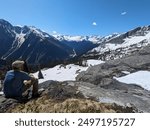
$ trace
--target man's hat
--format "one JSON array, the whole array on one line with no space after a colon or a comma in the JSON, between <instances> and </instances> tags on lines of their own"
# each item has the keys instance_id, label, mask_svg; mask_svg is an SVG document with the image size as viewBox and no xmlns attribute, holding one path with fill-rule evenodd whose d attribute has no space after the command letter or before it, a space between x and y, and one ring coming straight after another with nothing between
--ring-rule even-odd
<instances>
[{"instance_id":1,"label":"man's hat","mask_svg":"<svg viewBox=\"0 0 150 130\"><path fill-rule=\"evenodd\" d=\"M24 62L25 61L17 60L13 62L12 65L13 68L19 69L23 66Z\"/></svg>"}]
</instances>

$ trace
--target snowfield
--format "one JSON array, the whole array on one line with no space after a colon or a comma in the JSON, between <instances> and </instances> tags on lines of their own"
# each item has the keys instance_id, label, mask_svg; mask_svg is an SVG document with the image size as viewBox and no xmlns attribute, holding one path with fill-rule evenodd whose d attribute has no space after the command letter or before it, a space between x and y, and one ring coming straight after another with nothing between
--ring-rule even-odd
<instances>
[{"instance_id":1,"label":"snowfield","mask_svg":"<svg viewBox=\"0 0 150 130\"><path fill-rule=\"evenodd\" d=\"M132 73L122 77L116 78L114 78L121 82L129 84L135 84L139 85L145 89L150 90L150 72L148 71L137 71L139 72Z\"/></svg>"},{"instance_id":2,"label":"snowfield","mask_svg":"<svg viewBox=\"0 0 150 130\"><path fill-rule=\"evenodd\" d=\"M75 78L81 71L85 71L91 66L93 66L99 64L104 63L103 61L99 60L88 60L87 63L88 66L87 67L83 67L78 65L70 64L65 66L63 65L58 65L52 68L44 70L42 70L42 73L44 77L44 79L39 79L39 83L40 83L44 82L48 80L61 81L71 80L75 80ZM38 72L34 73L33 75L36 77L38 77Z\"/></svg>"},{"instance_id":3,"label":"snowfield","mask_svg":"<svg viewBox=\"0 0 150 130\"><path fill-rule=\"evenodd\" d=\"M46 69L41 70L44 77L44 79L39 79L39 83L41 83L49 80L60 81L66 81L70 80L74 81L76 77L80 72L85 71L91 66L97 65L105 62L101 61L102 60L88 60L87 63L88 66L87 67L83 67L78 65L70 64L65 66L63 65L58 65L52 68ZM124 71L124 73L128 75L121 77L118 78L114 77L117 80L124 83L131 84L135 84L139 85L145 89L150 90L150 72L148 71L139 71L134 73L130 73L130 72ZM38 77L38 72L34 73L33 75L36 77Z\"/></svg>"}]
</instances>

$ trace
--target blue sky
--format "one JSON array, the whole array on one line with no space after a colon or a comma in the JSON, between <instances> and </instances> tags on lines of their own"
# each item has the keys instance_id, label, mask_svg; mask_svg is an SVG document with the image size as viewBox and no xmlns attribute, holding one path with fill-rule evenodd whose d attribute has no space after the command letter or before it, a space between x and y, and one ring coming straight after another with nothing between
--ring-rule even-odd
<instances>
[{"instance_id":1,"label":"blue sky","mask_svg":"<svg viewBox=\"0 0 150 130\"><path fill-rule=\"evenodd\" d=\"M55 33L59 34L70 35L100 35L104 36L117 32L121 33L132 29L139 26L150 25L150 0L0 0L0 18L7 20L14 25L27 25L34 26L51 34Z\"/></svg>"}]
</instances>

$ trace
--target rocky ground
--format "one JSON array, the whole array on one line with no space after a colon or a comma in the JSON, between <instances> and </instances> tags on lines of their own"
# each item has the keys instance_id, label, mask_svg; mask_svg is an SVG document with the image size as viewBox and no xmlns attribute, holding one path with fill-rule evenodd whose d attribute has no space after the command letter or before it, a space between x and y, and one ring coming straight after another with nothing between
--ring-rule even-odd
<instances>
[{"instance_id":1,"label":"rocky ground","mask_svg":"<svg viewBox=\"0 0 150 130\"><path fill-rule=\"evenodd\" d=\"M125 58L108 61L102 64L90 67L87 71L81 73L76 77L76 81L70 81L60 82L48 81L40 84L40 88L45 88L41 96L41 97L22 103L12 99L6 99L2 96L0 96L0 112L150 112L150 92L144 89L140 86L133 84L126 84L118 81L113 77L119 77L125 75L124 71L127 71L131 73L135 72L139 70L150 70L150 47L148 46L138 52L132 55Z\"/></svg>"},{"instance_id":2,"label":"rocky ground","mask_svg":"<svg viewBox=\"0 0 150 130\"><path fill-rule=\"evenodd\" d=\"M41 84L45 86L45 90L40 97L36 99L32 99L29 101L20 103L16 100L10 99L6 99L2 97L0 97L0 112L24 112L22 113L31 112L51 112L62 113L66 112L73 113L80 113L78 112L87 113L91 113L96 112L100 113L101 112L105 113L112 112L110 113L119 112L137 112L136 108L132 106L122 106L118 105L115 103L102 103L98 102L96 98L92 96L92 92L85 93L84 91L88 91L86 89L91 89L89 88L91 87L88 88L89 84L87 84L87 88L86 87L84 83L72 82L61 82L63 83L57 82L50 82L52 81L45 83Z\"/></svg>"},{"instance_id":3,"label":"rocky ground","mask_svg":"<svg viewBox=\"0 0 150 130\"><path fill-rule=\"evenodd\" d=\"M132 73L141 70L150 70L150 47L148 46L136 53L125 58L113 60L108 61L103 64L91 67L86 71L79 74L76 79L79 82L84 82L89 83L93 85L95 85L95 89L100 89L95 91L98 93L99 101L110 102L116 102L116 103L121 105L130 104L134 105L139 111L146 112L150 112L150 92L146 90L145 90L140 86L138 86L134 84L125 84L118 81L113 78L115 77L119 77L125 75L126 75L125 71Z\"/></svg>"}]
</instances>

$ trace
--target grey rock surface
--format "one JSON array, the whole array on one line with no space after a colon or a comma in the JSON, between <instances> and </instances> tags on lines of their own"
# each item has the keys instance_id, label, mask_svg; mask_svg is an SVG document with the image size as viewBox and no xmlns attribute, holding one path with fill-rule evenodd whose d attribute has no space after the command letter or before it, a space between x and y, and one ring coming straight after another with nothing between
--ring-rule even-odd
<instances>
[{"instance_id":1,"label":"grey rock surface","mask_svg":"<svg viewBox=\"0 0 150 130\"><path fill-rule=\"evenodd\" d=\"M117 80L112 80L111 84L103 86L96 85L86 82L78 81L80 82L75 81L57 82L49 82L49 86L47 81L46 85L47 83L47 87L45 93L49 93L48 94L50 97L51 98L59 100L64 100L70 98L84 98L93 100L104 103L113 103L117 104L121 106L128 107L126 106L134 107L135 112L150 112L150 92L146 90L145 90L139 86L131 84L130 85L118 82Z\"/></svg>"},{"instance_id":2,"label":"grey rock surface","mask_svg":"<svg viewBox=\"0 0 150 130\"><path fill-rule=\"evenodd\" d=\"M49 82L49 86L46 82L47 86L41 96L47 95L48 98L53 99L57 101L64 101L64 100L73 98L80 99L88 99L103 103L109 103L114 104L114 103L118 105L118 106L122 106L126 108L131 109L131 107L133 111L131 112L150 112L150 94L148 91L144 90L139 87L132 85L129 86L123 83L121 88L120 85L121 83L116 82L118 81L113 81L113 82L112 86L108 86L103 88L97 85L91 84L92 83L82 82L71 81L67 81L65 82ZM2 96L0 96L0 112L7 112L7 110L12 109L17 105L18 105L21 103L16 100L12 99L7 99Z\"/></svg>"},{"instance_id":3,"label":"grey rock surface","mask_svg":"<svg viewBox=\"0 0 150 130\"><path fill-rule=\"evenodd\" d=\"M138 52L133 55L129 56L125 58L113 60L108 61L102 64L90 67L87 71L83 72L80 73L76 78L76 79L80 85L80 82L82 85L86 83L86 84L92 84L90 85L94 87L87 87L88 85L83 86L85 87L81 87L82 93L91 97L92 96L102 102L114 102L121 105L132 104L140 111L146 112L150 112L150 91L146 90L145 90L140 86L133 84L128 84L122 83L114 79L114 77L120 77L126 75L125 71L131 73L136 72L140 70L150 70L150 47L148 46L142 49Z\"/></svg>"},{"instance_id":4,"label":"grey rock surface","mask_svg":"<svg viewBox=\"0 0 150 130\"><path fill-rule=\"evenodd\" d=\"M83 72L80 73L76 78L77 81L81 81L88 82L92 83L96 85L100 84L104 84L108 82L111 82L111 78L112 80L115 75L115 77L119 77L125 75L127 75L122 72L125 71L132 73L135 72L139 70L150 70L150 47L148 46L144 48L137 53L133 55L129 56L125 58L113 60L107 61L105 63L98 65L90 67L87 71ZM103 81L106 80L106 82Z\"/></svg>"}]
</instances>

